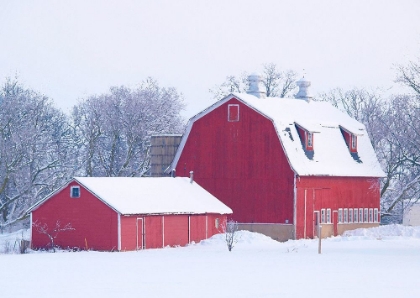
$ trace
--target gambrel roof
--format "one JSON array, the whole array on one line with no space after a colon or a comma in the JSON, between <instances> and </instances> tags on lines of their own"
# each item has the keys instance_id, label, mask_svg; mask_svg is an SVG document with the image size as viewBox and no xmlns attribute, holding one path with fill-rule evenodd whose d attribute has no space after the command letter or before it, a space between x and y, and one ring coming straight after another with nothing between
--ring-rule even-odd
<instances>
[{"instance_id":1,"label":"gambrel roof","mask_svg":"<svg viewBox=\"0 0 420 298\"><path fill-rule=\"evenodd\" d=\"M189 121L184 135L170 169L175 169L194 122L234 98L272 121L292 169L298 175L305 176L380 177L384 175L371 144L364 125L326 102L309 101L292 98L258 98L252 95L239 93L233 93L193 117ZM309 159L305 153L296 126L297 125L314 134L314 151L313 158ZM357 136L357 161L350 153L342 133L342 128Z\"/></svg>"},{"instance_id":2,"label":"gambrel roof","mask_svg":"<svg viewBox=\"0 0 420 298\"><path fill-rule=\"evenodd\" d=\"M208 192L195 182L191 183L189 178L175 177L158 177L143 178L137 177L75 177L72 181L75 181L85 188L106 204L119 213L124 215L135 214L204 214L208 213L231 214L232 210ZM36 209L54 195L58 191L47 197L29 209L28 213ZM67 186L71 181L61 189L59 191Z\"/></svg>"}]
</instances>

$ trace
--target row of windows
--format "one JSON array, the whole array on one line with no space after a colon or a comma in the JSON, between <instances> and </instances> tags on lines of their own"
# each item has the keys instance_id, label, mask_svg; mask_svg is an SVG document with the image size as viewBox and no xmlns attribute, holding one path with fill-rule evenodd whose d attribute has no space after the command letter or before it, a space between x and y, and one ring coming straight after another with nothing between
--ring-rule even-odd
<instances>
[{"instance_id":1,"label":"row of windows","mask_svg":"<svg viewBox=\"0 0 420 298\"><path fill-rule=\"evenodd\" d=\"M379 213L378 208L338 208L338 223L379 223ZM331 213L331 209L321 209L321 223L332 223Z\"/></svg>"}]
</instances>

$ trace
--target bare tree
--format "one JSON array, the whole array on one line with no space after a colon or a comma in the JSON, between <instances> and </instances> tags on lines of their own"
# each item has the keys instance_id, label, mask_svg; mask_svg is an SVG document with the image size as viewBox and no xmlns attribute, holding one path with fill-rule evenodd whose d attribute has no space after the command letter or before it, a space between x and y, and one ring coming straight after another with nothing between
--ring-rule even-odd
<instances>
[{"instance_id":1,"label":"bare tree","mask_svg":"<svg viewBox=\"0 0 420 298\"><path fill-rule=\"evenodd\" d=\"M75 230L72 226L71 223L67 223L66 225L62 226L59 220L57 220L56 223L55 227L50 230L47 224L36 221L33 225L38 233L43 234L47 236L49 240L49 244L53 250L54 253L56 251L55 240L60 232Z\"/></svg>"},{"instance_id":2,"label":"bare tree","mask_svg":"<svg viewBox=\"0 0 420 298\"><path fill-rule=\"evenodd\" d=\"M261 65L263 70L261 75L266 91L268 97L285 97L291 93L296 87L295 82L297 79L297 73L292 70L279 70L276 64L271 63ZM239 93L243 93L247 91L248 87L248 77L249 73L244 72L239 76L230 75L226 77L225 81L221 84L209 90L215 100L219 100L228 94L236 92Z\"/></svg>"},{"instance_id":3,"label":"bare tree","mask_svg":"<svg viewBox=\"0 0 420 298\"><path fill-rule=\"evenodd\" d=\"M239 240L238 235L238 224L236 221L232 220L228 220L222 227L225 234L225 240L229 251L232 251L233 248L238 241Z\"/></svg>"},{"instance_id":4,"label":"bare tree","mask_svg":"<svg viewBox=\"0 0 420 298\"><path fill-rule=\"evenodd\" d=\"M399 65L395 68L397 68L397 75L396 82L398 82L407 86L413 90L418 95L420 95L420 57L417 62L413 61L409 61L408 65Z\"/></svg>"},{"instance_id":5,"label":"bare tree","mask_svg":"<svg viewBox=\"0 0 420 298\"><path fill-rule=\"evenodd\" d=\"M180 133L183 129L183 121L179 113L184 107L181 95L173 88L161 88L155 80L149 79L133 90L124 86L111 88L109 93L97 96L89 97L74 107L72 117L76 133L75 137L79 146L79 174L89 176L143 176L149 168L149 160L148 151L151 134L166 133Z\"/></svg>"},{"instance_id":6,"label":"bare tree","mask_svg":"<svg viewBox=\"0 0 420 298\"><path fill-rule=\"evenodd\" d=\"M72 153L72 133L66 117L63 113L53 107L49 98L34 91L20 85L17 80L8 79L0 91L0 221L0 229L8 226L26 217L26 210L35 202L54 190L71 176L73 169L71 165Z\"/></svg>"},{"instance_id":7,"label":"bare tree","mask_svg":"<svg viewBox=\"0 0 420 298\"><path fill-rule=\"evenodd\" d=\"M418 96L408 95L399 95L384 99L379 91L371 91L356 88L345 91L338 88L326 93L320 94L316 99L330 102L334 105L365 125L373 146L386 176L381 181L381 217L384 222L401 222L403 211L420 198L420 153L418 149L420 145L420 119L419 100Z\"/></svg>"}]
</instances>

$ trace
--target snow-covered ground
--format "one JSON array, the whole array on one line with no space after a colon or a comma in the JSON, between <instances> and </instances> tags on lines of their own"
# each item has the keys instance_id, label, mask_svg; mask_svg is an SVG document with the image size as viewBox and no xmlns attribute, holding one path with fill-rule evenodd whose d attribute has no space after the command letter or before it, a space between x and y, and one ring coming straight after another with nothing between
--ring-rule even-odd
<instances>
[{"instance_id":1,"label":"snow-covered ground","mask_svg":"<svg viewBox=\"0 0 420 298\"><path fill-rule=\"evenodd\" d=\"M217 235L208 240L187 247L158 249L133 252L110 253L100 252L60 252L56 253L34 252L27 254L0 254L0 297L185 297L371 297L420 297L420 227L415 228L393 225L370 229L355 230L345 236L326 239L322 241L322 255L317 254L318 240L298 240L279 243L258 233L240 232L240 240L232 252L228 252L222 235ZM0 253L9 247L4 242L13 244L16 239L22 237L22 231L12 234L0 235Z\"/></svg>"}]
</instances>

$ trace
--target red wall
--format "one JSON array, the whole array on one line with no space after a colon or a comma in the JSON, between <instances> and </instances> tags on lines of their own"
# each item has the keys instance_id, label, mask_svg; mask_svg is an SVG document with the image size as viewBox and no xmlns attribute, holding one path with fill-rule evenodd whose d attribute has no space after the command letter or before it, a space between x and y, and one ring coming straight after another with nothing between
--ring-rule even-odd
<instances>
[{"instance_id":1,"label":"red wall","mask_svg":"<svg viewBox=\"0 0 420 298\"><path fill-rule=\"evenodd\" d=\"M194 123L176 168L176 175L188 177L190 171L194 171L194 178L200 185L227 205L233 210L233 219L243 223L284 223L293 221L293 199L294 195L293 186L294 175L289 165L272 122L266 118L235 99L232 99L198 120ZM228 104L239 104L239 122L228 122Z\"/></svg>"},{"instance_id":2,"label":"red wall","mask_svg":"<svg viewBox=\"0 0 420 298\"><path fill-rule=\"evenodd\" d=\"M69 247L77 247L83 249L87 248L97 250L114 250L118 249L118 214L81 186L80 188L81 194L81 198L70 198L70 187L78 184L73 181L66 187L52 197L38 208L32 212L32 223L37 222L48 225L49 231L55 227L57 221L61 222L62 226L69 223L76 229L72 231L64 231L59 233L55 241L56 245L64 248ZM32 227L32 246L35 248L47 248L49 241L47 236L39 233Z\"/></svg>"},{"instance_id":3,"label":"red wall","mask_svg":"<svg viewBox=\"0 0 420 298\"><path fill-rule=\"evenodd\" d=\"M137 237L139 237L139 247L141 247L141 241L144 241L144 248L161 248L165 246L184 246L192 242L197 243L218 233L222 232L221 226L226 220L226 215L217 214L199 215L152 215L154 216L143 215L121 216L121 248L123 251L128 250L137 250ZM143 221L144 236L141 236L141 227L139 227L139 235L137 235L137 222L141 223ZM216 218L220 224L218 228L215 226Z\"/></svg>"},{"instance_id":4,"label":"red wall","mask_svg":"<svg viewBox=\"0 0 420 298\"><path fill-rule=\"evenodd\" d=\"M379 178L345 177L320 177L310 176L308 177L300 177L296 178L297 196L296 208L297 212L296 217L297 221L296 230L296 237L301 239L304 235L305 211L305 189L306 191L306 237L313 237L313 212L317 210L330 208L332 212L341 208L380 208L380 201Z\"/></svg>"}]
</instances>

